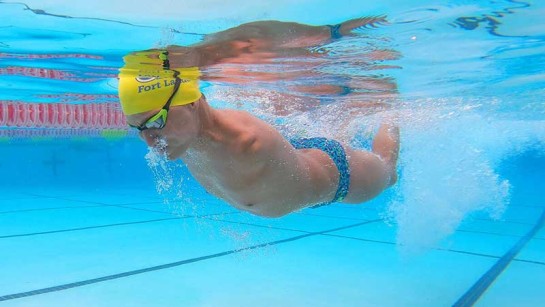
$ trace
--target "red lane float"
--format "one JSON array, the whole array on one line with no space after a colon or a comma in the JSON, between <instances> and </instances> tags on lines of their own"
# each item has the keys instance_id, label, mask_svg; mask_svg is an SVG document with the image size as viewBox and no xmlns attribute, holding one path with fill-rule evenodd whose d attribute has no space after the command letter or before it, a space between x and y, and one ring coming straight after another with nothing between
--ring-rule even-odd
<instances>
[{"instance_id":1,"label":"red lane float","mask_svg":"<svg viewBox=\"0 0 545 307\"><path fill-rule=\"evenodd\" d=\"M15 101L0 101L0 127L42 128L79 129L127 129L125 118L117 103L98 103L76 104L50 103L30 103Z\"/></svg>"},{"instance_id":2,"label":"red lane float","mask_svg":"<svg viewBox=\"0 0 545 307\"><path fill-rule=\"evenodd\" d=\"M0 58L4 58L27 59L51 59L68 58L89 59L98 60L102 60L103 58L102 56L86 54L80 54L76 53L68 54L26 54L6 53L0 53Z\"/></svg>"},{"instance_id":3,"label":"red lane float","mask_svg":"<svg viewBox=\"0 0 545 307\"><path fill-rule=\"evenodd\" d=\"M132 130L122 130L110 129L106 130L90 129L49 129L43 128L39 129L33 128L29 129L25 128L17 128L15 129L0 129L0 142L8 141L9 142L20 140L29 140L27 139L39 140L45 138L56 139L69 138L73 138L75 137L84 140L88 138L94 138L117 139L123 138L129 136L136 136L136 132Z\"/></svg>"},{"instance_id":4,"label":"red lane float","mask_svg":"<svg viewBox=\"0 0 545 307\"><path fill-rule=\"evenodd\" d=\"M107 74L93 74L93 78L76 77L76 75L70 72L61 70L45 68L30 67L16 66L8 66L10 67L0 68L0 75L8 75L21 76L50 79L54 80L58 80L87 83L99 81L100 79L95 77L109 78L114 77L117 75Z\"/></svg>"}]
</instances>

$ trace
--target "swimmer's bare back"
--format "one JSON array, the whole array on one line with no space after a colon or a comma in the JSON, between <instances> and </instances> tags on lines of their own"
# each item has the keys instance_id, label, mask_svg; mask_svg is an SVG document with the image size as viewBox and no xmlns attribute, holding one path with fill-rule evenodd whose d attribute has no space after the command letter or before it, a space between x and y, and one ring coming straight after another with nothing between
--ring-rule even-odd
<instances>
[{"instance_id":1,"label":"swimmer's bare back","mask_svg":"<svg viewBox=\"0 0 545 307\"><path fill-rule=\"evenodd\" d=\"M171 64L176 67L182 67L197 66L202 67L219 63L224 59L235 58L241 54L254 54L261 53L260 58L268 58L263 52L274 52L269 57L286 56L294 56L309 53L304 48L323 45L332 41L332 39L351 35L353 30L368 27L373 27L377 24L386 23L385 17L364 17L346 21L334 26L325 25L321 26L313 26L292 22L268 21L259 21L247 23L216 33L206 35L203 41L190 46L169 46L168 49L171 54Z\"/></svg>"},{"instance_id":2,"label":"swimmer's bare back","mask_svg":"<svg viewBox=\"0 0 545 307\"><path fill-rule=\"evenodd\" d=\"M206 36L203 42L205 44L215 43L229 41L245 41L258 40L268 47L276 47L293 48L297 47L302 48L314 46L329 42L332 38L331 31L331 26L313 26L292 22L268 21L257 21L240 25L236 27L212 34ZM353 30L368 27L372 27L377 24L386 22L385 17L364 17L345 21L338 25L337 36L345 36L350 35Z\"/></svg>"}]
</instances>

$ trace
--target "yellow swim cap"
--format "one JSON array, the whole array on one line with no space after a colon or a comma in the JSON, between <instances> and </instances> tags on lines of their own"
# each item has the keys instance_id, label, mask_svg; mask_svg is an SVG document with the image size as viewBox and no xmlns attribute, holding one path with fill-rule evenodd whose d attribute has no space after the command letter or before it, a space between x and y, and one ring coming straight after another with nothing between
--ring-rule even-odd
<instances>
[{"instance_id":1,"label":"yellow swim cap","mask_svg":"<svg viewBox=\"0 0 545 307\"><path fill-rule=\"evenodd\" d=\"M172 99L171 106L175 106L189 104L198 100L201 96L198 83L200 74L198 67L178 68L174 70L169 69L167 55L166 51L156 50L154 51L148 51L132 53L124 57L125 66L120 69L119 78L119 88L118 86L119 97L123 112L126 115L141 113L162 108L172 94L176 84L175 72L179 73L177 77L182 81L176 94Z\"/></svg>"}]
</instances>

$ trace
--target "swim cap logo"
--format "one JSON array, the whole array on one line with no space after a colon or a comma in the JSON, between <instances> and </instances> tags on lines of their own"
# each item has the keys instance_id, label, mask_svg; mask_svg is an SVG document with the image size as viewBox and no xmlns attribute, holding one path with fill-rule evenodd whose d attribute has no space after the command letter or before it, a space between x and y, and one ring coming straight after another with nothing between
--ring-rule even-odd
<instances>
[{"instance_id":1,"label":"swim cap logo","mask_svg":"<svg viewBox=\"0 0 545 307\"><path fill-rule=\"evenodd\" d=\"M147 83L156 80L160 78L159 76L148 76L142 75L135 78L139 83Z\"/></svg>"}]
</instances>

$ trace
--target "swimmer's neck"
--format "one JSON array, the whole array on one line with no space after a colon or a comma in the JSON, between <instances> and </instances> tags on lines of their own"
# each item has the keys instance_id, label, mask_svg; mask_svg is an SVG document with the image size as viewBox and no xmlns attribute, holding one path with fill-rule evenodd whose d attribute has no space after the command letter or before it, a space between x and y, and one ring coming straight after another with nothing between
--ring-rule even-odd
<instances>
[{"instance_id":1,"label":"swimmer's neck","mask_svg":"<svg viewBox=\"0 0 545 307\"><path fill-rule=\"evenodd\" d=\"M204 95L203 95L195 105L194 115L197 119L198 131L197 135L190 143L186 152L190 155L190 153L204 153L207 151L216 149L222 143L225 138L221 122L224 115L221 110L216 110L209 105ZM188 155L184 154L182 158Z\"/></svg>"},{"instance_id":2,"label":"swimmer's neck","mask_svg":"<svg viewBox=\"0 0 545 307\"><path fill-rule=\"evenodd\" d=\"M219 110L215 109L208 104L203 95L199 102L195 107L195 115L197 118L197 125L199 125L197 137L191 141L186 152L187 154L181 155L182 159L189 157L193 157L197 154L210 157L225 154L239 149L241 137L247 130L240 120L241 113L246 113L236 110L223 109Z\"/></svg>"}]
</instances>

